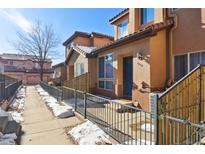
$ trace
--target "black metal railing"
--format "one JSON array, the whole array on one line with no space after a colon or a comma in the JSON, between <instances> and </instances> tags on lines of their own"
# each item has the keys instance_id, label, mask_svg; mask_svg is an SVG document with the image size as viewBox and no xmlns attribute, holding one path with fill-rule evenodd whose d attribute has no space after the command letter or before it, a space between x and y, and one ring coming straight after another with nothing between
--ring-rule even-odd
<instances>
[{"instance_id":1,"label":"black metal railing","mask_svg":"<svg viewBox=\"0 0 205 154\"><path fill-rule=\"evenodd\" d=\"M162 144L202 144L201 140L205 135L205 126L202 124L197 124L190 122L192 121L185 120L171 116L166 115L147 112L133 106L129 105L125 105L109 99L88 93L70 88L66 87L62 87L62 95L61 99L66 103L73 107L75 111L79 113L89 120L96 124L103 130L117 141L122 144L137 144L141 145Z\"/></svg>"},{"instance_id":2,"label":"black metal railing","mask_svg":"<svg viewBox=\"0 0 205 154\"><path fill-rule=\"evenodd\" d=\"M45 82L40 82L41 87L51 95L57 99L58 101L61 100L62 100L62 90L61 89L51 85L49 85Z\"/></svg>"},{"instance_id":3,"label":"black metal railing","mask_svg":"<svg viewBox=\"0 0 205 154\"><path fill-rule=\"evenodd\" d=\"M81 114L86 118L95 123L108 134L120 143L123 144L142 144L146 145L155 144L154 129L154 117L151 113L143 111L133 106L128 105L124 105L114 101L95 95L77 90L71 88L63 87L62 90L63 93L62 98L64 102L72 106L77 112Z\"/></svg>"},{"instance_id":4,"label":"black metal railing","mask_svg":"<svg viewBox=\"0 0 205 154\"><path fill-rule=\"evenodd\" d=\"M7 100L14 95L17 90L22 84L22 80L15 79L2 74L0 74L0 102L4 100Z\"/></svg>"}]
</instances>

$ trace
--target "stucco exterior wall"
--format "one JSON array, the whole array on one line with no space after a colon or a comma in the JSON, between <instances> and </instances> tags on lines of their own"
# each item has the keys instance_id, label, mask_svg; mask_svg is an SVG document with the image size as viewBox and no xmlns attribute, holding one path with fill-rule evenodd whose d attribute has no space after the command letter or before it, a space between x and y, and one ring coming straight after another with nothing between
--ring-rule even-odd
<instances>
[{"instance_id":1,"label":"stucco exterior wall","mask_svg":"<svg viewBox=\"0 0 205 154\"><path fill-rule=\"evenodd\" d=\"M96 85L97 87L97 59L95 58L88 58L88 70L90 77L91 91L93 93L95 93Z\"/></svg>"},{"instance_id":2,"label":"stucco exterior wall","mask_svg":"<svg viewBox=\"0 0 205 154\"><path fill-rule=\"evenodd\" d=\"M174 12L177 16L177 27L173 32L173 50L174 54L179 54L188 52L192 51L196 51L205 50L205 38L204 40L205 32L205 9L197 8L181 8L174 11Z\"/></svg>"},{"instance_id":3,"label":"stucco exterior wall","mask_svg":"<svg viewBox=\"0 0 205 154\"><path fill-rule=\"evenodd\" d=\"M89 38L85 37L82 37L78 36L71 42L77 43L75 44L86 46L90 46L91 44L91 42Z\"/></svg>"},{"instance_id":4,"label":"stucco exterior wall","mask_svg":"<svg viewBox=\"0 0 205 154\"><path fill-rule=\"evenodd\" d=\"M150 58L150 69L151 85L151 89L156 90L160 89L159 90L164 88L166 81L166 71L169 71L167 70L166 69L166 32L165 30L163 31L158 32L156 36L152 37L151 36L150 43L150 49L151 53Z\"/></svg>"},{"instance_id":5,"label":"stucco exterior wall","mask_svg":"<svg viewBox=\"0 0 205 154\"><path fill-rule=\"evenodd\" d=\"M112 41L108 38L97 37L93 37L92 40L92 46L99 47L105 46L107 44L111 42Z\"/></svg>"},{"instance_id":6,"label":"stucco exterior wall","mask_svg":"<svg viewBox=\"0 0 205 154\"><path fill-rule=\"evenodd\" d=\"M97 92L101 94L108 95L106 96L113 97L122 98L123 96L123 58L126 57L133 56L133 85L132 96L132 100L135 101L139 102L142 107L145 108L150 105L149 104L149 90L147 91L143 90L142 87L142 83L146 83L150 86L150 65L147 61L141 60L137 57L139 52L145 56L149 57L150 53L150 49L149 45L150 45L149 39L150 38L142 40L133 42L110 50L99 54L98 57L109 53L113 53L113 57L114 59L113 63L114 71L114 84L115 86L113 92L101 89L97 87Z\"/></svg>"}]
</instances>

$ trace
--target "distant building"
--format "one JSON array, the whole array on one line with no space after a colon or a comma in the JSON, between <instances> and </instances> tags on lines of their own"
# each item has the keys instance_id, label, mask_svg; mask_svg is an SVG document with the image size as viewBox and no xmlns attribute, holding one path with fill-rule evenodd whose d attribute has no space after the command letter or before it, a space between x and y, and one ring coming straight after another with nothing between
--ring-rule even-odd
<instances>
[{"instance_id":1,"label":"distant building","mask_svg":"<svg viewBox=\"0 0 205 154\"><path fill-rule=\"evenodd\" d=\"M32 56L25 55L19 54L14 54L2 53L4 54L0 54L0 73L2 73L11 77L16 78L22 80L24 84L38 84L40 81L40 67L38 63L34 60L33 60ZM52 62L51 59L47 59L44 65L44 74L43 79L44 81L48 81L50 78L53 72L52 65L51 67Z\"/></svg>"},{"instance_id":2,"label":"distant building","mask_svg":"<svg viewBox=\"0 0 205 154\"><path fill-rule=\"evenodd\" d=\"M54 71L53 76L54 79L60 79L61 81L65 81L67 78L67 70L66 66L64 62L60 63L59 63L53 66L52 67Z\"/></svg>"}]
</instances>

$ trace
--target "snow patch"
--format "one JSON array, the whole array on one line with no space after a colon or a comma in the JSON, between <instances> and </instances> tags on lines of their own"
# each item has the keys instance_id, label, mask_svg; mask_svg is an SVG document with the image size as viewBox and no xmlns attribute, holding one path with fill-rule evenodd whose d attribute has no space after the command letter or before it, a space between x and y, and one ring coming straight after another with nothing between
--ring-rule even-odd
<instances>
[{"instance_id":1,"label":"snow patch","mask_svg":"<svg viewBox=\"0 0 205 154\"><path fill-rule=\"evenodd\" d=\"M55 116L61 118L65 118L69 117L74 116L74 111L72 107L68 105L64 106L66 105L60 105L57 100L57 99L48 94L41 86L37 85L36 88L36 89L41 97L43 98L41 99L45 102L48 107L49 108L51 109Z\"/></svg>"},{"instance_id":2,"label":"snow patch","mask_svg":"<svg viewBox=\"0 0 205 154\"><path fill-rule=\"evenodd\" d=\"M67 133L69 134L73 137L76 142L81 145L99 145L108 144L112 144L109 139L109 136L102 130L96 125L89 121L86 122L82 124L77 126Z\"/></svg>"},{"instance_id":3,"label":"snow patch","mask_svg":"<svg viewBox=\"0 0 205 154\"><path fill-rule=\"evenodd\" d=\"M17 138L17 137L15 133L7 134L2 134L0 131L0 145L15 145L15 141Z\"/></svg>"}]
</instances>

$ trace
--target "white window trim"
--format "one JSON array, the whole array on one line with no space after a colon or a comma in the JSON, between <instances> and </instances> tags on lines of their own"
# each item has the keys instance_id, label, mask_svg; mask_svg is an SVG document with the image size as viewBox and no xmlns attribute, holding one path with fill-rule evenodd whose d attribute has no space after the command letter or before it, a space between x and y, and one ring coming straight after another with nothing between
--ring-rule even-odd
<instances>
[{"instance_id":1,"label":"white window trim","mask_svg":"<svg viewBox=\"0 0 205 154\"><path fill-rule=\"evenodd\" d=\"M113 72L113 77L111 78L100 78L99 75L99 60L101 57L105 57L107 55L112 54L110 55L114 56L113 52L110 53L98 56L97 61L97 88L104 90L113 92L115 87L112 88L114 89L107 89L106 86L105 82L104 84L104 88L99 87L99 81L112 81L113 83L113 87L114 85L114 69ZM104 67L104 72L107 72L105 70L107 69ZM114 57L113 58L114 60Z\"/></svg>"}]
</instances>

